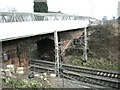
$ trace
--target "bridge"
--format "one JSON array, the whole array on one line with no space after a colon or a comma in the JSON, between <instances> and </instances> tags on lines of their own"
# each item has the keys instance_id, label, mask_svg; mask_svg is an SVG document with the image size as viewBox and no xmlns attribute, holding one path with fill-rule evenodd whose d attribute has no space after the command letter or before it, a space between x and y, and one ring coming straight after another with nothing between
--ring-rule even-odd
<instances>
[{"instance_id":1,"label":"bridge","mask_svg":"<svg viewBox=\"0 0 120 90\"><path fill-rule=\"evenodd\" d=\"M38 59L43 59L43 55L45 59L46 58L46 54L51 60L56 62L56 69L59 73L59 43L62 43L62 47L61 50L62 56L64 56L64 52L67 47L72 43L74 39L80 39L84 32L84 37L85 37L83 42L84 44L84 48L82 48L84 53L83 54L83 60L86 61L87 59L87 48L88 50L87 41L87 33L86 28L90 25L94 24L98 24L96 19L89 17L80 16L70 15L59 13L25 13L5 12L0 12L0 28L2 29L0 32L0 41L2 41L3 46L2 46L4 55L5 54L9 54L12 55L8 58L15 60L16 58L19 60L23 60L29 56L30 56L33 51L37 52L39 53L36 53ZM55 58L54 56L55 53Z\"/></svg>"},{"instance_id":2,"label":"bridge","mask_svg":"<svg viewBox=\"0 0 120 90\"><path fill-rule=\"evenodd\" d=\"M63 21L70 20L88 20L94 22L92 23L96 23L99 21L96 19L91 17L85 16L70 15L61 13L27 13L13 12L0 12L0 21L1 23L8 22L18 22L33 21L58 21L63 20L61 21L65 20Z\"/></svg>"},{"instance_id":3,"label":"bridge","mask_svg":"<svg viewBox=\"0 0 120 90\"><path fill-rule=\"evenodd\" d=\"M98 24L98 20L97 19L85 16L70 15L61 13L28 13L12 12L0 12L0 25L2 29L4 28L4 30L2 30L0 34L1 34L0 37L0 42L2 39L2 41L10 39L17 38L25 37L41 34L45 34L50 33L56 30L59 31L71 30L74 29L87 27L89 24L94 25ZM44 29L44 31L38 31L37 28L40 28ZM19 22L20 23L18 23L16 23L12 24L12 23L10 25L10 22ZM12 30L8 31L8 30L12 28ZM21 23L20 22L27 22L25 23ZM4 23L9 23L7 24L2 24ZM37 21L38 22L33 22L33 21ZM29 25L26 24L28 23ZM40 25L40 27L38 26ZM49 30L48 28L49 26ZM38 24L39 22L39 25ZM30 31L27 31L28 30ZM15 33L17 34L14 34Z\"/></svg>"},{"instance_id":4,"label":"bridge","mask_svg":"<svg viewBox=\"0 0 120 90\"><path fill-rule=\"evenodd\" d=\"M61 61L59 55L64 56L64 52L66 48L68 48L73 41L74 39L81 40L83 39L83 43L84 47L82 49L84 53L83 54L83 61L88 59L87 58L87 48L88 50L87 39L88 33L87 28L89 25L98 24L98 20L95 19L90 17L79 16L71 15L56 13L25 13L5 12L0 12L0 42L2 42L2 52L1 51L1 46L0 49L0 54L2 53L3 57L3 60L11 60L12 63L17 65L18 64L17 60L20 63L25 60L30 60L31 64L31 70L38 72L42 70L44 70L54 72L58 75L61 73L64 77L73 81L73 80L77 81L76 80L84 82L91 83L96 87L95 85L99 85L100 86L114 88L118 89L119 87L120 82L118 82L120 73L115 72L111 72L103 70L93 69L74 66L63 64L61 64ZM48 62L48 58L49 60L54 62ZM62 65L62 68L58 66ZM62 72L59 70L63 70Z\"/></svg>"}]
</instances>

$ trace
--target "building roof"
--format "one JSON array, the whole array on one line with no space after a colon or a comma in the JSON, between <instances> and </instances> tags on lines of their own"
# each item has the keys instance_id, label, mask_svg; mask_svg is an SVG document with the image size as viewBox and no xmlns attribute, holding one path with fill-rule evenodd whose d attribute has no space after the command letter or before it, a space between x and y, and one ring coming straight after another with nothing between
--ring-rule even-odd
<instances>
[{"instance_id":1,"label":"building roof","mask_svg":"<svg viewBox=\"0 0 120 90\"><path fill-rule=\"evenodd\" d=\"M47 2L47 0L34 0L34 2Z\"/></svg>"},{"instance_id":2,"label":"building roof","mask_svg":"<svg viewBox=\"0 0 120 90\"><path fill-rule=\"evenodd\" d=\"M54 31L58 31L58 32L70 30L74 29L83 28L88 26L89 22L84 20L72 20L70 21L38 21L24 22L20 22L4 23L0 23L0 41L3 41L15 39L27 37L38 35L53 33Z\"/></svg>"}]
</instances>

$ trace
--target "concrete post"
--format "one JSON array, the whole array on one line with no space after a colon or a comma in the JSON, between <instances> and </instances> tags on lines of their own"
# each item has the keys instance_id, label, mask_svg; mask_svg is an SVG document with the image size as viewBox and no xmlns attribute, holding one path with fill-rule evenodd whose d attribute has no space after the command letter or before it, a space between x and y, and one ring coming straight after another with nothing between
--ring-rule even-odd
<instances>
[{"instance_id":1,"label":"concrete post","mask_svg":"<svg viewBox=\"0 0 120 90\"><path fill-rule=\"evenodd\" d=\"M85 26L84 31L84 43L83 56L83 63L84 63L88 60L87 51L88 47L87 36L87 31Z\"/></svg>"},{"instance_id":2,"label":"concrete post","mask_svg":"<svg viewBox=\"0 0 120 90\"><path fill-rule=\"evenodd\" d=\"M59 78L59 52L58 39L57 31L54 31L54 36L55 48L55 70L56 76L57 74Z\"/></svg>"}]
</instances>

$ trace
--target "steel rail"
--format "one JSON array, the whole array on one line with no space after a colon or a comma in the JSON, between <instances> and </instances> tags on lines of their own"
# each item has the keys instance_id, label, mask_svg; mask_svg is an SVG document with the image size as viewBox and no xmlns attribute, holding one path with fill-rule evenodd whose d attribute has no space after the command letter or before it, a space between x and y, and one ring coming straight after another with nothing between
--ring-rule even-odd
<instances>
[{"instance_id":1,"label":"steel rail","mask_svg":"<svg viewBox=\"0 0 120 90\"><path fill-rule=\"evenodd\" d=\"M78 81L79 81L92 84L98 85L106 87L111 88L119 89L120 81L109 79L104 78L102 77L103 78L94 75L90 75L81 73L77 73L72 71L67 70L63 70L63 72L62 73L67 76L71 78L73 78L77 80ZM50 72L48 73L52 72L53 73L55 69L50 67L50 68L45 67L36 65L31 65L31 70L37 72Z\"/></svg>"},{"instance_id":2,"label":"steel rail","mask_svg":"<svg viewBox=\"0 0 120 90\"><path fill-rule=\"evenodd\" d=\"M115 71L110 71L106 70L96 69L86 67L76 66L65 64L59 64L62 66L59 66L67 70L72 71L79 73L84 73L92 75L95 75L103 77L110 78L119 79L120 81L120 73ZM40 60L30 60L30 63L33 64L35 63L36 65L46 67L54 67L55 63L53 62L46 61Z\"/></svg>"},{"instance_id":3,"label":"steel rail","mask_svg":"<svg viewBox=\"0 0 120 90\"><path fill-rule=\"evenodd\" d=\"M119 81L112 80L108 80L104 78L101 78L94 76L87 75L73 72L69 71L63 71L63 75L64 74L79 81L80 81L93 84L102 86L110 88L108 87L110 87L114 89L119 89L120 83Z\"/></svg>"}]
</instances>

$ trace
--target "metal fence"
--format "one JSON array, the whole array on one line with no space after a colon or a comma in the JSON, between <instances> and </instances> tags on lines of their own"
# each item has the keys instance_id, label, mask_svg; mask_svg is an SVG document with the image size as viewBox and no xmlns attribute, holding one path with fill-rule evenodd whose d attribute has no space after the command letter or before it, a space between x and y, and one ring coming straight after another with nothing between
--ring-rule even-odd
<instances>
[{"instance_id":1,"label":"metal fence","mask_svg":"<svg viewBox=\"0 0 120 90\"><path fill-rule=\"evenodd\" d=\"M83 16L71 15L60 13L26 13L12 12L0 12L0 21L1 23L10 22L19 22L34 21L52 21L67 20L90 20L90 22L98 23L98 20L97 19L86 16Z\"/></svg>"}]
</instances>

